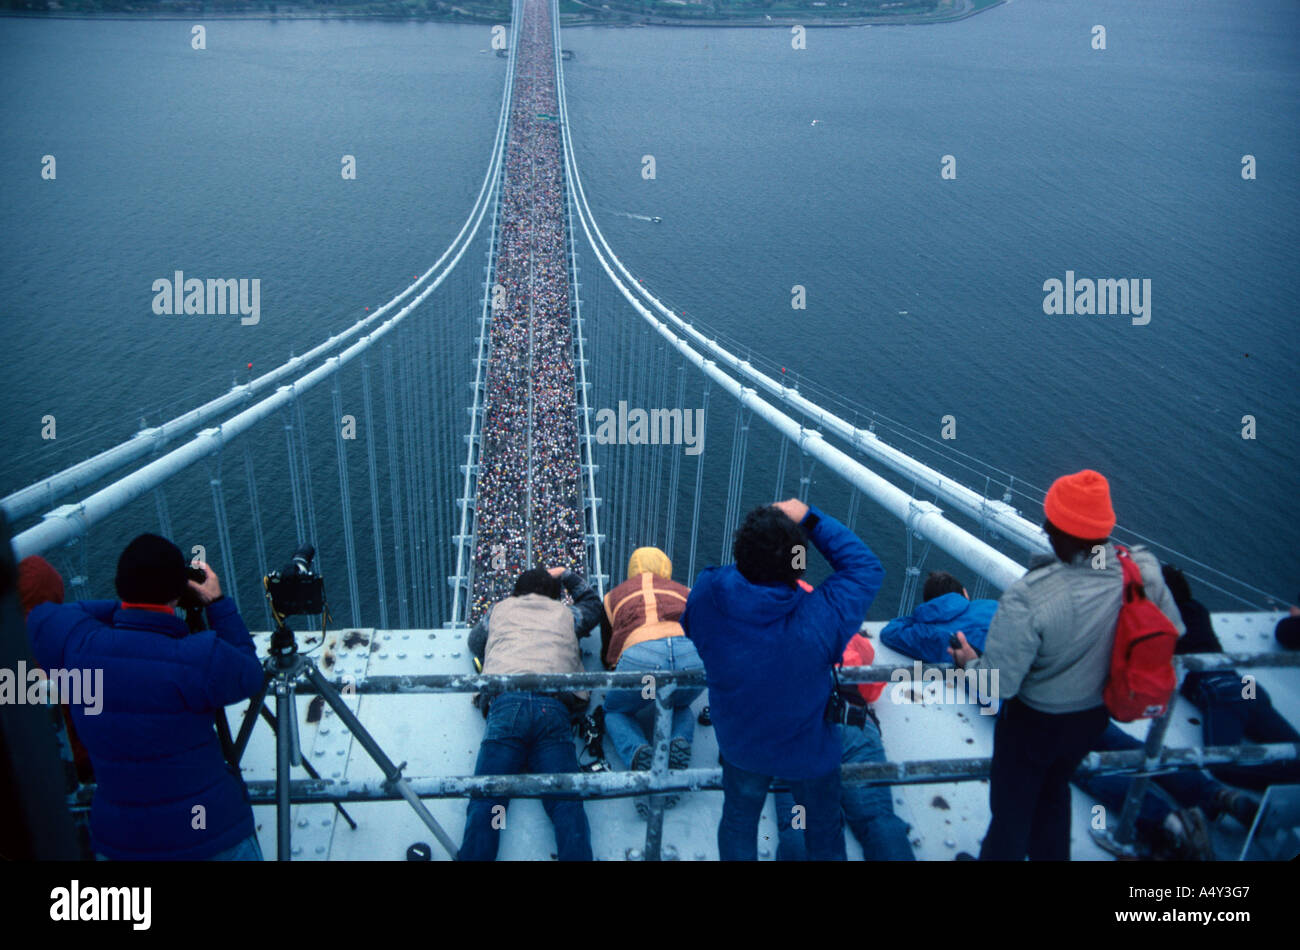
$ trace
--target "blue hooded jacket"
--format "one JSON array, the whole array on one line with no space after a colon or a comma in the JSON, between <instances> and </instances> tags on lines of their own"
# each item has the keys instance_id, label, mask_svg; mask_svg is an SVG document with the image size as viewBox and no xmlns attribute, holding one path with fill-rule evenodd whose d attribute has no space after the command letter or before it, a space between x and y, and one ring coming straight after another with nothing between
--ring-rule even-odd
<instances>
[{"instance_id":1,"label":"blue hooded jacket","mask_svg":"<svg viewBox=\"0 0 1300 950\"><path fill-rule=\"evenodd\" d=\"M985 599L969 600L960 593L952 592L922 603L916 607L911 615L892 620L882 630L880 636L883 644L905 655L928 662L940 663L952 660L947 651L951 636L959 631L963 632L969 644L983 654L990 624L998 605L998 601Z\"/></svg>"},{"instance_id":2,"label":"blue hooded jacket","mask_svg":"<svg viewBox=\"0 0 1300 950\"><path fill-rule=\"evenodd\" d=\"M836 571L813 592L784 587L751 584L734 565L702 571L691 591L681 622L705 664L711 714L720 751L728 762L744 770L775 777L802 779L824 775L839 767L842 751L835 727L823 718L832 687L831 667L839 662L849 640L859 629L868 608L883 582L884 568L869 548L841 523L810 506L819 519L809 538Z\"/></svg>"},{"instance_id":3,"label":"blue hooded jacket","mask_svg":"<svg viewBox=\"0 0 1300 950\"><path fill-rule=\"evenodd\" d=\"M65 605L41 604L28 616L28 634L36 660L47 670L103 670L98 713L88 714L86 705L71 704L73 723L92 760L97 786L91 812L91 834L95 851L115 860L199 860L231 848L256 831L244 781L226 764L214 726L214 713L229 704L253 696L265 678L248 631L233 601L222 598L207 607L212 630L191 634L177 615L144 609L124 609L116 601L88 601Z\"/></svg>"}]
</instances>

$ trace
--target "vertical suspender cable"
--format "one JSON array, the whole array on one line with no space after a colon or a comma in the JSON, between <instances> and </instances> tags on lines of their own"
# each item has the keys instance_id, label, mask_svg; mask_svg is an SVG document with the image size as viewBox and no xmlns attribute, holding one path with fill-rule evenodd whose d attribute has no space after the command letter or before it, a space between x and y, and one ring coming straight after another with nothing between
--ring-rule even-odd
<instances>
[{"instance_id":1,"label":"vertical suspender cable","mask_svg":"<svg viewBox=\"0 0 1300 950\"><path fill-rule=\"evenodd\" d=\"M656 544L663 544L663 535L659 530L659 513L662 494L662 476L664 453L672 452L675 458L683 449L673 444L670 437L669 443L653 447L653 467L650 475L651 495L648 517L648 536ZM658 375L658 396L656 408L667 411L667 381L670 347L662 347L663 359ZM671 416L666 416L669 421L665 424L671 427ZM664 425L660 425L660 434L662 438ZM684 413L682 407L678 405L677 410Z\"/></svg>"},{"instance_id":2,"label":"vertical suspender cable","mask_svg":"<svg viewBox=\"0 0 1300 950\"><path fill-rule=\"evenodd\" d=\"M404 435L405 447L403 457L408 480L406 495L407 517L411 539L411 555L414 613L413 622L416 627L426 626L428 592L424 577L425 560L428 556L422 520L420 514L423 501L421 478L423 459L418 434L418 406L416 402L413 378L415 374L411 350L414 344L414 330L409 328L398 353L400 364L399 384L402 391Z\"/></svg>"},{"instance_id":3,"label":"vertical suspender cable","mask_svg":"<svg viewBox=\"0 0 1300 950\"><path fill-rule=\"evenodd\" d=\"M680 448L674 448L671 463L671 470L667 501L668 507L665 529L664 550L671 560L674 556L674 546L676 527L681 460L685 450L684 446ZM685 425L685 417L690 410L685 407L685 365L683 362L677 369L678 380L676 404L683 411L683 425Z\"/></svg>"},{"instance_id":4,"label":"vertical suspender cable","mask_svg":"<svg viewBox=\"0 0 1300 950\"><path fill-rule=\"evenodd\" d=\"M704 456L702 452L696 456L697 464L689 555L688 570L688 586L693 586L695 578L695 570L702 492L702 483ZM706 378L702 401L704 418L708 419L709 400L712 383L712 379Z\"/></svg>"},{"instance_id":5,"label":"vertical suspender cable","mask_svg":"<svg viewBox=\"0 0 1300 950\"><path fill-rule=\"evenodd\" d=\"M784 485L788 459L789 447L790 443L788 439L781 439L781 444L778 465L775 494L775 500L783 500L784 496Z\"/></svg>"},{"instance_id":6,"label":"vertical suspender cable","mask_svg":"<svg viewBox=\"0 0 1300 950\"><path fill-rule=\"evenodd\" d=\"M334 413L332 424L335 431L341 505L340 505L352 622L352 626L360 626L360 601L357 577L349 477L345 441L343 434L343 410L339 373L333 375L332 398Z\"/></svg>"},{"instance_id":7,"label":"vertical suspender cable","mask_svg":"<svg viewBox=\"0 0 1300 950\"><path fill-rule=\"evenodd\" d=\"M799 460L800 466L799 500L807 503L810 487L811 478L817 461L802 451ZM783 440L784 444L789 445L788 440Z\"/></svg>"},{"instance_id":8,"label":"vertical suspender cable","mask_svg":"<svg viewBox=\"0 0 1300 950\"><path fill-rule=\"evenodd\" d=\"M302 405L302 398L299 394L293 402L298 424L299 440L302 456L302 477L307 518L307 525L310 544L317 545L316 568L317 572L323 572L322 554L318 540L310 467L309 440L304 411Z\"/></svg>"},{"instance_id":9,"label":"vertical suspender cable","mask_svg":"<svg viewBox=\"0 0 1300 950\"><path fill-rule=\"evenodd\" d=\"M254 549L260 577L264 577L268 571L265 540L252 452L248 437L243 442L243 452L249 496L250 516L254 534ZM272 620L269 607L264 596L260 598L268 631L272 627Z\"/></svg>"},{"instance_id":10,"label":"vertical suspender cable","mask_svg":"<svg viewBox=\"0 0 1300 950\"><path fill-rule=\"evenodd\" d=\"M400 465L396 446L397 430L391 344L386 343L384 347L383 372L388 463L394 546L396 580L398 600L399 624L402 629L409 629L408 594L406 575L406 553L404 540L401 491L400 486Z\"/></svg>"},{"instance_id":11,"label":"vertical suspender cable","mask_svg":"<svg viewBox=\"0 0 1300 950\"><path fill-rule=\"evenodd\" d=\"M153 491L160 529L160 535L165 538L173 539L172 526L169 509L163 487L161 485Z\"/></svg>"},{"instance_id":12,"label":"vertical suspender cable","mask_svg":"<svg viewBox=\"0 0 1300 950\"><path fill-rule=\"evenodd\" d=\"M362 382L364 421L366 432L368 475L372 515L372 530L374 537L374 568L376 580L380 628L389 629L386 594L386 573L383 560L383 549L377 469L369 360L368 356L362 359Z\"/></svg>"},{"instance_id":13,"label":"vertical suspender cable","mask_svg":"<svg viewBox=\"0 0 1300 950\"><path fill-rule=\"evenodd\" d=\"M284 425L289 473L289 479L296 532L296 544L300 546L306 543L306 532L304 522L298 461L294 437L294 423L292 406L286 406L284 412Z\"/></svg>"},{"instance_id":14,"label":"vertical suspender cable","mask_svg":"<svg viewBox=\"0 0 1300 950\"><path fill-rule=\"evenodd\" d=\"M215 461L209 460L210 477L209 482L213 500L214 514L221 553L224 576L223 592L227 594L231 600L237 604L239 600L237 578L235 572L229 533L227 515L222 487L221 469L222 463L222 453L217 451Z\"/></svg>"}]
</instances>

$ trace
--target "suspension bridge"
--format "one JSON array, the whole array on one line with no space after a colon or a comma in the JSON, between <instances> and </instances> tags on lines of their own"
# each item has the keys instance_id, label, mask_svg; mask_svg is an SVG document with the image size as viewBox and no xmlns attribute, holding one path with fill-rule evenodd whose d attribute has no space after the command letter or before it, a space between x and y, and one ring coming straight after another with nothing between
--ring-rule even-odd
<instances>
[{"instance_id":1,"label":"suspension bridge","mask_svg":"<svg viewBox=\"0 0 1300 950\"><path fill-rule=\"evenodd\" d=\"M516 0L495 139L475 202L453 242L425 272L350 327L221 396L3 498L18 558L41 553L61 568L73 597L108 596L115 552L139 530L156 530L219 567L224 587L255 628L262 576L299 544L314 542L339 629L302 634L326 674L345 686L345 701L412 777L411 786L454 837L463 826L466 794L515 794L502 858L548 858L552 839L537 797L566 790L586 796L597 858L708 859L721 800L715 745L707 727L697 730L692 769L668 772L666 699L675 685L703 685L698 672L660 677L655 766L648 772L472 778L482 719L467 695L487 686L545 691L641 686L640 675L602 673L596 636L583 644L588 673L538 678L474 675L465 636L525 567L564 565L583 573L603 596L633 548L652 543L668 552L688 585L707 563L730 561L729 537L748 508L794 493L836 514L871 541L893 532L902 558L898 613L912 609L926 562L942 556L973 579L973 593L994 595L1022 575L1028 554L1051 550L1035 518L1044 492L783 371L657 297L615 253L596 222L576 164L557 12L553 0ZM879 705L889 764L847 767L845 779L895 785L897 813L911 824L917 857L940 859L976 849L988 819L985 788L993 724L975 710L918 701ZM304 755L321 777L293 781L295 859L400 858L425 829L329 710L321 714L300 701ZM1228 655L1181 662L1249 668L1268 687L1283 715L1300 720L1293 655L1277 653L1271 636L1281 599L1122 527L1115 537L1179 559L1193 578L1240 606L1214 618ZM1092 754L1088 770L1130 771L1295 757L1292 746L1201 747L1199 727L1177 710L1153 728L1145 751ZM599 437L596 412L619 405L700 412L709 434L706 452L688 456L679 444L623 444ZM264 833L273 827L275 742L264 730L253 734L244 768ZM845 682L883 681L912 662L880 646L875 667L845 673ZM672 813L654 796L649 821L637 819L630 795L691 789ZM333 802L373 802L356 829L340 821ZM1073 840L1076 857L1105 856L1082 832ZM768 857L776 850L771 806L760 829ZM1075 792L1076 828L1086 828L1090 802ZM344 417L353 418L361 440L344 436ZM82 787L72 799L83 808L94 789Z\"/></svg>"}]
</instances>

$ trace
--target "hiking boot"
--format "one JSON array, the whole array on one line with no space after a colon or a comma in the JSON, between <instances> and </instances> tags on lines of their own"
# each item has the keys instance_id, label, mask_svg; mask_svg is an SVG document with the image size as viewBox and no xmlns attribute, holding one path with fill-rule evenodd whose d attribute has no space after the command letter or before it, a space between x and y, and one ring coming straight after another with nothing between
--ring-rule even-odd
<instances>
[{"instance_id":1,"label":"hiking boot","mask_svg":"<svg viewBox=\"0 0 1300 950\"><path fill-rule=\"evenodd\" d=\"M653 750L651 746L643 744L635 752L631 765L631 770L646 771L650 769L653 757ZM649 814L648 799L644 796L640 796L635 799L635 805L639 816L646 819ZM669 809L675 807L680 800L680 793L664 793L665 797L664 808ZM689 762L689 746L687 746L687 757ZM671 766L672 753L670 749L670 768Z\"/></svg>"},{"instance_id":2,"label":"hiking boot","mask_svg":"<svg viewBox=\"0 0 1300 950\"><path fill-rule=\"evenodd\" d=\"M1258 813L1260 802L1255 796L1243 790L1225 787L1216 790L1212 798L1213 807L1221 814L1226 813L1230 815L1245 828L1251 828Z\"/></svg>"},{"instance_id":3,"label":"hiking boot","mask_svg":"<svg viewBox=\"0 0 1300 950\"><path fill-rule=\"evenodd\" d=\"M642 744L635 752L629 767L630 770L641 771L646 771L650 768L653 756L653 750L651 746L647 744Z\"/></svg>"},{"instance_id":4,"label":"hiking boot","mask_svg":"<svg viewBox=\"0 0 1300 950\"><path fill-rule=\"evenodd\" d=\"M641 744L634 753L629 769L635 771L648 771L651 765L653 754L652 748L647 744ZM648 800L646 796L638 796L633 800L638 816L645 820L649 814Z\"/></svg>"},{"instance_id":5,"label":"hiking boot","mask_svg":"<svg viewBox=\"0 0 1300 950\"><path fill-rule=\"evenodd\" d=\"M691 757L691 743L684 738L678 737L671 740L669 752L669 769L682 770L689 768Z\"/></svg>"},{"instance_id":6,"label":"hiking boot","mask_svg":"<svg viewBox=\"0 0 1300 950\"><path fill-rule=\"evenodd\" d=\"M669 751L669 769L674 770L683 770L689 767L691 758L691 745L689 741L681 737L677 737L671 740ZM679 802L681 797L680 793L674 793L667 796L665 803L665 808L674 808Z\"/></svg>"}]
</instances>

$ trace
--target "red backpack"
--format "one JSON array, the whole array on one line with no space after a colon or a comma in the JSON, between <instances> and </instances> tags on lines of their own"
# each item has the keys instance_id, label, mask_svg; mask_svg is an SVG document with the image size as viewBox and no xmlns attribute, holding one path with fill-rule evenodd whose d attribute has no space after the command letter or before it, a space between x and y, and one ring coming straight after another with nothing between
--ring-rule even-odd
<instances>
[{"instance_id":1,"label":"red backpack","mask_svg":"<svg viewBox=\"0 0 1300 950\"><path fill-rule=\"evenodd\" d=\"M1113 718L1122 722L1158 717L1165 712L1176 685L1173 657L1178 635L1171 621L1157 605L1147 599L1140 570L1126 548L1117 544L1116 548L1122 566L1124 589L1111 658L1109 677L1103 692L1104 702Z\"/></svg>"}]
</instances>

